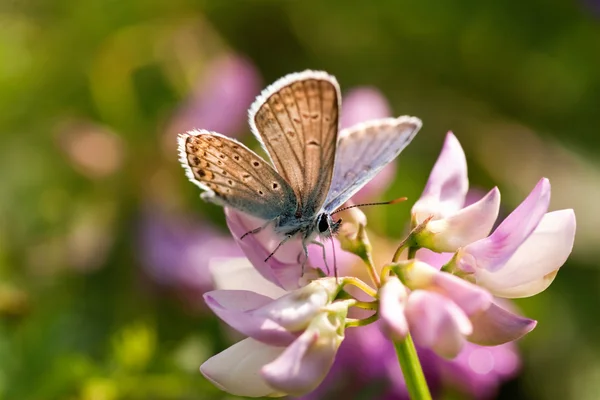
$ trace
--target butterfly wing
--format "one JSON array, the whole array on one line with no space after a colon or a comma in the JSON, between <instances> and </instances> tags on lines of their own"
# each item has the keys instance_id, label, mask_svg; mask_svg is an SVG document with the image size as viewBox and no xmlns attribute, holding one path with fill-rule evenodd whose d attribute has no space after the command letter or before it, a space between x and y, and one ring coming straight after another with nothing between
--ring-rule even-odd
<instances>
[{"instance_id":1,"label":"butterfly wing","mask_svg":"<svg viewBox=\"0 0 600 400\"><path fill-rule=\"evenodd\" d=\"M189 179L206 192L201 195L203 199L224 206L229 206L246 213L267 220L271 220L283 215L293 215L297 207L295 195L289 184L264 160L241 143L222 135L202 129L179 135L179 157Z\"/></svg>"},{"instance_id":2,"label":"butterfly wing","mask_svg":"<svg viewBox=\"0 0 600 400\"><path fill-rule=\"evenodd\" d=\"M331 186L324 207L325 212L332 213L349 199L390 162L395 159L410 142L419 130L422 124L418 118L412 117L400 117L375 120L353 126L340 132L337 144L336 162Z\"/></svg>"},{"instance_id":3,"label":"butterfly wing","mask_svg":"<svg viewBox=\"0 0 600 400\"><path fill-rule=\"evenodd\" d=\"M341 99L339 86L335 78L324 72L306 71L285 76L264 90L251 107L249 113L250 124L252 131L268 153L275 168L291 186L298 200L298 212L305 216L314 215L322 206L327 195L332 178L338 129L338 115Z\"/></svg>"}]
</instances>

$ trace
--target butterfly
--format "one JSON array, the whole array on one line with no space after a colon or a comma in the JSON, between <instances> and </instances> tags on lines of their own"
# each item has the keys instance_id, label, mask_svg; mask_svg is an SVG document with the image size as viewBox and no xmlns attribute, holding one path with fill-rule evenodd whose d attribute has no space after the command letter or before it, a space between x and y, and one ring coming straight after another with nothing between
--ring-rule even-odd
<instances>
[{"instance_id":1,"label":"butterfly","mask_svg":"<svg viewBox=\"0 0 600 400\"><path fill-rule=\"evenodd\" d=\"M282 240L265 262L287 241L296 237L300 238L307 259L307 245L312 243L324 246L315 238L328 239L338 231L342 220L334 221L332 215L387 164L396 158L410 142L421 127L421 121L415 117L384 118L370 121L339 131L339 114L341 107L341 95L337 80L326 72L307 70L285 76L263 90L249 109L249 122L251 130L268 155L271 163L266 161L240 142L217 133L205 130L194 130L178 136L179 158L189 180L204 190L201 196L204 200L235 209L266 221L264 225L244 234L254 234L272 224Z\"/></svg>"}]
</instances>

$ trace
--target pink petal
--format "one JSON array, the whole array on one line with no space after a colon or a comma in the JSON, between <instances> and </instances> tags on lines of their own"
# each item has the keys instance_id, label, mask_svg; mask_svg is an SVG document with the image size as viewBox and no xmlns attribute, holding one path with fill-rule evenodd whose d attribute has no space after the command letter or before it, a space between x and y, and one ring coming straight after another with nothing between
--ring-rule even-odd
<instances>
[{"instance_id":1,"label":"pink petal","mask_svg":"<svg viewBox=\"0 0 600 400\"><path fill-rule=\"evenodd\" d=\"M200 368L201 373L215 385L222 390L238 396L259 397L265 396L274 397L285 395L268 386L260 374L260 369L277 358L286 349L282 347L272 347L248 338L237 343L206 361Z\"/></svg>"},{"instance_id":2,"label":"pink petal","mask_svg":"<svg viewBox=\"0 0 600 400\"><path fill-rule=\"evenodd\" d=\"M406 307L406 316L415 342L420 346L430 348L439 355L446 358L453 358L459 353L465 342L465 336L472 334L472 327L468 318L458 306L444 296L436 293L422 290L415 290L410 294Z\"/></svg>"},{"instance_id":3,"label":"pink petal","mask_svg":"<svg viewBox=\"0 0 600 400\"><path fill-rule=\"evenodd\" d=\"M418 250L417 254L416 259L423 262L435 267L438 271L444 265L449 262L452 258L454 254L452 253L437 253L431 250L425 248L421 248L423 249Z\"/></svg>"},{"instance_id":4,"label":"pink petal","mask_svg":"<svg viewBox=\"0 0 600 400\"><path fill-rule=\"evenodd\" d=\"M487 346L494 346L513 341L520 338L535 328L537 321L519 316L508 311L493 303L488 309L477 314L471 317L471 322L473 325L473 332L468 338L469 342Z\"/></svg>"},{"instance_id":5,"label":"pink petal","mask_svg":"<svg viewBox=\"0 0 600 400\"><path fill-rule=\"evenodd\" d=\"M288 345L297 337L293 334L305 330L318 313L332 300L340 288L335 278L326 278L311 282L307 286L287 294L275 300L252 292L244 291L215 291L205 294L206 303L218 316L235 329L255 339L274 346Z\"/></svg>"},{"instance_id":6,"label":"pink petal","mask_svg":"<svg viewBox=\"0 0 600 400\"><path fill-rule=\"evenodd\" d=\"M405 305L408 294L405 287L398 278L392 277L382 286L379 293L380 303L379 313L381 321L381 327L386 336L394 340L400 340L405 338L408 332L408 324L404 312Z\"/></svg>"},{"instance_id":7,"label":"pink petal","mask_svg":"<svg viewBox=\"0 0 600 400\"><path fill-rule=\"evenodd\" d=\"M488 291L449 273L438 271L438 269L421 261L413 261L405 271L404 278L405 284L411 289L415 290L419 289L433 291L446 297L448 302L452 302L456 305L461 308L466 315L471 315L487 308L492 303L493 297Z\"/></svg>"},{"instance_id":8,"label":"pink petal","mask_svg":"<svg viewBox=\"0 0 600 400\"><path fill-rule=\"evenodd\" d=\"M348 91L343 97L343 101L341 113L340 129L344 129L356 124L369 120L390 117L391 113L389 104L381 92L375 88L369 87L358 87Z\"/></svg>"},{"instance_id":9,"label":"pink petal","mask_svg":"<svg viewBox=\"0 0 600 400\"><path fill-rule=\"evenodd\" d=\"M247 232L264 225L265 221L247 215L227 207L225 211L227 224L236 241L250 261L262 276L266 279L287 290L292 290L301 287L303 251L300 239L293 239L284 244L267 262L264 261L284 238L274 233L271 225L255 234L249 234L241 240L242 236ZM305 266L305 272L310 271L311 267L308 261Z\"/></svg>"},{"instance_id":10,"label":"pink petal","mask_svg":"<svg viewBox=\"0 0 600 400\"><path fill-rule=\"evenodd\" d=\"M570 209L546 213L534 231L517 250L509 260L499 269L492 272L485 270L475 270L475 277L478 284L487 288L497 296L511 298L532 296L546 289L553 280L559 268L564 264L571 252L573 247L576 225L575 213Z\"/></svg>"},{"instance_id":11,"label":"pink petal","mask_svg":"<svg viewBox=\"0 0 600 400\"><path fill-rule=\"evenodd\" d=\"M468 258L458 265L468 272L472 272L475 268L483 269L493 272L501 268L535 229L548 209L550 198L550 183L546 178L542 178L530 194L498 227L488 238L483 239L464 247L461 253L470 255L477 265L470 265Z\"/></svg>"},{"instance_id":12,"label":"pink petal","mask_svg":"<svg viewBox=\"0 0 600 400\"><path fill-rule=\"evenodd\" d=\"M290 344L297 336L291 333L287 329L268 317L265 313L255 312L262 306L270 304L274 300L267 297L252 292L239 290L232 291L226 290L211 291L203 295L206 303L217 316L233 328L247 336L264 343L275 346L285 346Z\"/></svg>"},{"instance_id":13,"label":"pink petal","mask_svg":"<svg viewBox=\"0 0 600 400\"><path fill-rule=\"evenodd\" d=\"M337 350L343 338L338 334L339 326L343 322L336 318L333 322L327 313L322 313L317 324L321 327L313 329L308 329L295 341L274 361L264 366L261 372L262 376L270 386L282 392L298 396L312 391L323 381L334 361Z\"/></svg>"},{"instance_id":14,"label":"pink petal","mask_svg":"<svg viewBox=\"0 0 600 400\"><path fill-rule=\"evenodd\" d=\"M497 218L500 206L500 193L498 189L494 187L488 194L478 201L460 210L456 213L446 218L431 221L427 224L426 229L416 236L417 240L422 247L426 247L438 252L453 252L464 246L486 237L491 230Z\"/></svg>"},{"instance_id":15,"label":"pink petal","mask_svg":"<svg viewBox=\"0 0 600 400\"><path fill-rule=\"evenodd\" d=\"M425 188L420 198L413 207L412 212L418 224L431 215L434 215L434 219L442 218L450 215L461 209L464 203L468 189L467 167L465 155L459 142L452 132L448 132L442 150L432 170Z\"/></svg>"},{"instance_id":16,"label":"pink petal","mask_svg":"<svg viewBox=\"0 0 600 400\"><path fill-rule=\"evenodd\" d=\"M431 287L435 290L453 301L458 306L459 306L466 315L470 316L488 308L492 304L493 298L491 294L486 290L456 276L443 272L437 272L434 276Z\"/></svg>"}]
</instances>

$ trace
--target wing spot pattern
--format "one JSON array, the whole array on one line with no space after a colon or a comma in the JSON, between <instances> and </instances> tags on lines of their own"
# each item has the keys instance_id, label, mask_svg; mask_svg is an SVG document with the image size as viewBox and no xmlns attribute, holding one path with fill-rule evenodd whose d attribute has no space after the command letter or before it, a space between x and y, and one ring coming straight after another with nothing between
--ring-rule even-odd
<instances>
[{"instance_id":1,"label":"wing spot pattern","mask_svg":"<svg viewBox=\"0 0 600 400\"><path fill-rule=\"evenodd\" d=\"M276 190L276 188L277 190L279 186L278 183L274 183L276 182L272 183L272 188Z\"/></svg>"},{"instance_id":2,"label":"wing spot pattern","mask_svg":"<svg viewBox=\"0 0 600 400\"><path fill-rule=\"evenodd\" d=\"M238 155L234 155L234 159L235 161L239 161L240 160L240 156Z\"/></svg>"},{"instance_id":3,"label":"wing spot pattern","mask_svg":"<svg viewBox=\"0 0 600 400\"><path fill-rule=\"evenodd\" d=\"M256 168L258 168L260 165L261 164L257 161L253 161L252 165Z\"/></svg>"},{"instance_id":4,"label":"wing spot pattern","mask_svg":"<svg viewBox=\"0 0 600 400\"><path fill-rule=\"evenodd\" d=\"M209 181L213 179L214 179L214 175L212 171L204 169L197 169L197 171L196 171L199 177L200 178Z\"/></svg>"},{"instance_id":5,"label":"wing spot pattern","mask_svg":"<svg viewBox=\"0 0 600 400\"><path fill-rule=\"evenodd\" d=\"M320 143L319 143L315 140L309 140L311 141L307 142L307 146L313 146L320 147Z\"/></svg>"}]
</instances>

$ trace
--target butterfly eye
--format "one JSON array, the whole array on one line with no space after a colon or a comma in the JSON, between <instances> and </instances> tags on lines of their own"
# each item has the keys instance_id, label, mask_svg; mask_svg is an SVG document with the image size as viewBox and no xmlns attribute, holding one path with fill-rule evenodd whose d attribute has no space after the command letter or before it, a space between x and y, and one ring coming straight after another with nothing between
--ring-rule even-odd
<instances>
[{"instance_id":1,"label":"butterfly eye","mask_svg":"<svg viewBox=\"0 0 600 400\"><path fill-rule=\"evenodd\" d=\"M318 225L318 229L320 233L324 233L328 231L329 229L329 222L328 222L326 214L321 214L319 218Z\"/></svg>"}]
</instances>

